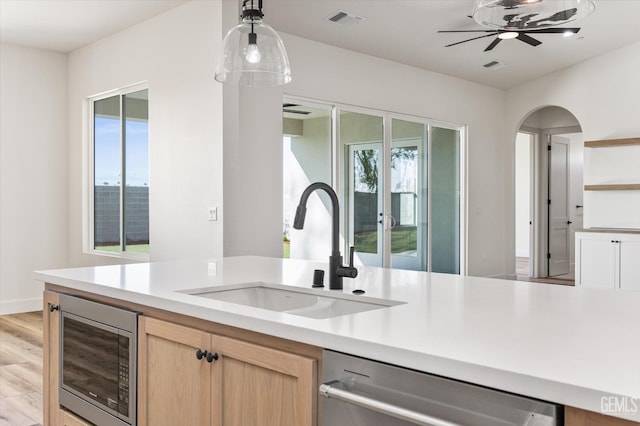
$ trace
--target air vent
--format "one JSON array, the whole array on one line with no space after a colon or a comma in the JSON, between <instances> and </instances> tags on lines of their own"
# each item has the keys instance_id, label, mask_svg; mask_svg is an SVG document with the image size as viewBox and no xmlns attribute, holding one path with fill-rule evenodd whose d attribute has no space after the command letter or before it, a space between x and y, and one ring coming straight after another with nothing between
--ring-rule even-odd
<instances>
[{"instance_id":1,"label":"air vent","mask_svg":"<svg viewBox=\"0 0 640 426\"><path fill-rule=\"evenodd\" d=\"M287 109L286 108L282 110L285 113L298 114L303 115L307 115L311 113L310 111L306 111Z\"/></svg>"},{"instance_id":2,"label":"air vent","mask_svg":"<svg viewBox=\"0 0 640 426\"><path fill-rule=\"evenodd\" d=\"M366 18L354 14L350 12L348 12L341 10L339 10L324 18L331 22L336 23L341 25L350 26L354 24L358 23L366 19Z\"/></svg>"},{"instance_id":3,"label":"air vent","mask_svg":"<svg viewBox=\"0 0 640 426\"><path fill-rule=\"evenodd\" d=\"M495 60L482 65L486 68L491 70L495 70L500 69L505 67L506 65L505 63L497 60Z\"/></svg>"}]
</instances>

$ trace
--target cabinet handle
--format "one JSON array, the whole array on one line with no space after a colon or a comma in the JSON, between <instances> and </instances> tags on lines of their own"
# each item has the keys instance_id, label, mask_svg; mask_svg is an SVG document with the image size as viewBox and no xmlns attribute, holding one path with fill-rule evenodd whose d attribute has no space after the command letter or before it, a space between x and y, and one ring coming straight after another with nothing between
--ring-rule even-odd
<instances>
[{"instance_id":1,"label":"cabinet handle","mask_svg":"<svg viewBox=\"0 0 640 426\"><path fill-rule=\"evenodd\" d=\"M353 393L348 390L341 388L342 383L339 381L331 381L320 385L319 392L323 397L333 399L369 409L397 419L404 420L413 424L422 425L455 426L461 426L457 423L454 423L440 418L388 403L377 399L373 397Z\"/></svg>"},{"instance_id":2,"label":"cabinet handle","mask_svg":"<svg viewBox=\"0 0 640 426\"><path fill-rule=\"evenodd\" d=\"M205 350L198 349L196 352L196 357L198 360L202 360L204 358L210 363L214 361L219 359L219 355L216 353Z\"/></svg>"},{"instance_id":3,"label":"cabinet handle","mask_svg":"<svg viewBox=\"0 0 640 426\"><path fill-rule=\"evenodd\" d=\"M59 305L55 305L49 304L49 310L51 313L55 311L59 310Z\"/></svg>"}]
</instances>

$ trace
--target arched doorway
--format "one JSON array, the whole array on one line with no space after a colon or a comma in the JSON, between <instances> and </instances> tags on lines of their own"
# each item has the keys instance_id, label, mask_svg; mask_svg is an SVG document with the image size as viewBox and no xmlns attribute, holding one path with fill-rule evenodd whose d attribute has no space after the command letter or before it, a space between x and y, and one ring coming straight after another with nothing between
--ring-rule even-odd
<instances>
[{"instance_id":1,"label":"arched doorway","mask_svg":"<svg viewBox=\"0 0 640 426\"><path fill-rule=\"evenodd\" d=\"M515 222L516 274L519 280L539 280L561 284L573 284L574 277L575 241L575 230L582 228L582 212L583 140L582 129L577 119L570 111L558 106L545 106L530 113L524 118L515 137Z\"/></svg>"}]
</instances>

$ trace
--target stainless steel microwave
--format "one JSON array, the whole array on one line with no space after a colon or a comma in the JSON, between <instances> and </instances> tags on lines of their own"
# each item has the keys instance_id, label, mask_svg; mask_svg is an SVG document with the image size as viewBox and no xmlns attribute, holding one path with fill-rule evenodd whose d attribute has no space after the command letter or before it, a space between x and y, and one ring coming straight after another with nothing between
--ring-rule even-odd
<instances>
[{"instance_id":1,"label":"stainless steel microwave","mask_svg":"<svg viewBox=\"0 0 640 426\"><path fill-rule=\"evenodd\" d=\"M59 304L61 316L60 325L60 344L59 365L60 371L59 394L60 404L94 424L109 426L136 426L137 383L137 313L71 296L61 295Z\"/></svg>"}]
</instances>

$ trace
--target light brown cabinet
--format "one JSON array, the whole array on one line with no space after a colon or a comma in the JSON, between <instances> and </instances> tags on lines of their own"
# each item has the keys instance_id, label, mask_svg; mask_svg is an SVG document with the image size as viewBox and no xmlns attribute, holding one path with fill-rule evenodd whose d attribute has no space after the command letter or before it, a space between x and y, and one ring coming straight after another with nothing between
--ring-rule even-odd
<instances>
[{"instance_id":1,"label":"light brown cabinet","mask_svg":"<svg viewBox=\"0 0 640 426\"><path fill-rule=\"evenodd\" d=\"M628 420L626 420L589 411L579 409L567 406L565 409L565 426L638 426L640 423Z\"/></svg>"},{"instance_id":2,"label":"light brown cabinet","mask_svg":"<svg viewBox=\"0 0 640 426\"><path fill-rule=\"evenodd\" d=\"M48 291L43 292L43 424L50 426L56 426L60 424L59 401L58 393L59 373L59 323L60 319L59 308L59 297L58 293Z\"/></svg>"},{"instance_id":3,"label":"light brown cabinet","mask_svg":"<svg viewBox=\"0 0 640 426\"><path fill-rule=\"evenodd\" d=\"M247 425L300 426L317 424L316 402L317 398L317 361L313 359L260 345L222 336L148 317L141 317L139 321L139 346L138 421L139 426L187 424L224 426Z\"/></svg>"},{"instance_id":4,"label":"light brown cabinet","mask_svg":"<svg viewBox=\"0 0 640 426\"><path fill-rule=\"evenodd\" d=\"M89 423L78 417L72 413L67 411L63 409L59 409L59 426L93 426L93 424Z\"/></svg>"}]
</instances>

